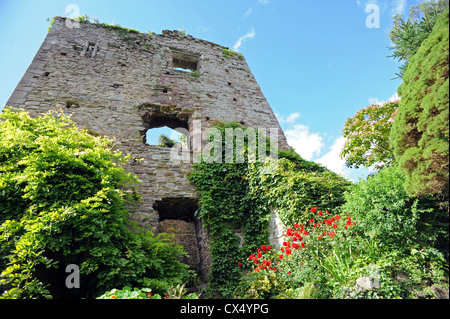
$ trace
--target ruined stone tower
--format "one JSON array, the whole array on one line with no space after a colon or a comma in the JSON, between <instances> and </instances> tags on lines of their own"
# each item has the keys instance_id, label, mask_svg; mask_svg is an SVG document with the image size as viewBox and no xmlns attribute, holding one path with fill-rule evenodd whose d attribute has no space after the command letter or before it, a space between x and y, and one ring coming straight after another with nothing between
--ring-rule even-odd
<instances>
[{"instance_id":1,"label":"ruined stone tower","mask_svg":"<svg viewBox=\"0 0 450 319\"><path fill-rule=\"evenodd\" d=\"M128 169L137 175L142 184L138 187L143 201L134 212L134 218L143 226L155 231L177 231L176 241L186 247L191 257L186 262L201 275L207 276L210 259L206 243L209 237L194 216L197 206L197 196L195 188L187 181L187 174L193 166L191 162L174 163L170 158L170 148L149 145L144 142L147 129L165 126L185 129L192 137L194 121L201 121L202 129L210 128L215 121L229 122L234 121L248 127L274 129L278 130L279 147L287 148L286 140L277 120L242 55L230 54L225 47L175 31L164 31L160 34L143 34L121 28L84 22L80 23L66 18L56 17L41 47L6 105L25 109L33 115L46 112L58 105L80 126L94 133L116 138L115 148L143 160L130 163Z\"/></svg>"}]
</instances>

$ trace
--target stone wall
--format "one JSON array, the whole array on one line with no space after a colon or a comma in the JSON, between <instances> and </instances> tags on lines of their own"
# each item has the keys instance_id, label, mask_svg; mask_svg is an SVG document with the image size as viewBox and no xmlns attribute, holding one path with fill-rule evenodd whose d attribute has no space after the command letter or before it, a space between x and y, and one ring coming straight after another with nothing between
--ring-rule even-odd
<instances>
[{"instance_id":1,"label":"stone wall","mask_svg":"<svg viewBox=\"0 0 450 319\"><path fill-rule=\"evenodd\" d=\"M178 163L171 161L169 148L147 145L145 141L145 134L148 129L165 126L184 129L189 132L192 143L194 121L200 122L203 130L213 125L214 121L237 122L249 127L270 129L278 131L280 147L287 149L286 139L271 109L243 57L235 55L227 56L223 53L225 47L175 31L164 31L160 34L141 34L85 22L76 24L70 19L56 17L48 34L28 69L7 103L11 106L24 108L33 115L53 109L57 105L72 117L79 127L87 129L94 133L115 138L114 148L130 154L136 159L129 163L128 169L137 175L140 181L139 192L142 196L142 202L134 211L134 218L143 226L155 232L161 231L161 217L154 204L169 198L186 198L197 199L196 191L186 178L192 166L192 162ZM200 225L196 223L197 234L206 234ZM208 263L207 253L199 259L200 263ZM207 239L204 235L200 241L206 247ZM177 66L195 72L180 71Z\"/></svg>"}]
</instances>

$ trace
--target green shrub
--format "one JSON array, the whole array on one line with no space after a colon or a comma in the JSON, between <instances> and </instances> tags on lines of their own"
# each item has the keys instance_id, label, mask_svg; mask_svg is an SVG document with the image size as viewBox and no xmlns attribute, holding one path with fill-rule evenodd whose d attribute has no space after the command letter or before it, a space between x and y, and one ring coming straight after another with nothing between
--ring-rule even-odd
<instances>
[{"instance_id":1,"label":"green shrub","mask_svg":"<svg viewBox=\"0 0 450 319\"><path fill-rule=\"evenodd\" d=\"M121 289L117 289L115 288L111 290L106 292L100 296L95 299L163 299L160 293L156 293L150 288L133 288L126 286ZM198 299L198 295L195 293L186 294L185 284L179 284L175 287L170 287L166 292L162 293L165 294L164 299Z\"/></svg>"},{"instance_id":2,"label":"green shrub","mask_svg":"<svg viewBox=\"0 0 450 319\"><path fill-rule=\"evenodd\" d=\"M165 234L158 235L140 230L129 222L129 213L126 207L133 204L139 198L134 189L138 182L135 176L125 171L122 166L131 158L111 150L112 141L100 136L92 136L85 130L79 130L71 120L62 114L50 112L33 119L25 112L12 111L6 108L1 115L0 130L0 267L1 273L0 288L5 298L93 297L114 287L131 286L150 287L156 282L165 281L171 284L187 281L189 277L187 266L178 261L185 253L181 246L173 246L172 238ZM70 264L77 264L80 270L80 288L70 290L65 287L65 267Z\"/></svg>"},{"instance_id":3,"label":"green shrub","mask_svg":"<svg viewBox=\"0 0 450 319\"><path fill-rule=\"evenodd\" d=\"M243 276L240 281L236 289L235 297L241 299L268 299L273 298L278 295L287 290L286 283L278 276L273 272L262 272L251 272Z\"/></svg>"},{"instance_id":4,"label":"green shrub","mask_svg":"<svg viewBox=\"0 0 450 319\"><path fill-rule=\"evenodd\" d=\"M393 146L395 158L406 173L405 190L412 196L427 194L441 194L445 196L448 204L449 180L449 82L448 74L449 70L449 8L438 17L432 32L421 45L416 53L411 59L403 78L403 82L397 91L401 97L399 109L392 128L390 139Z\"/></svg>"},{"instance_id":5,"label":"green shrub","mask_svg":"<svg viewBox=\"0 0 450 319\"><path fill-rule=\"evenodd\" d=\"M376 238L384 250L394 249L402 252L418 245L445 247L444 243L448 241L448 218L444 209L439 209L439 200L430 196L414 197L409 197L403 186L406 176L399 167L389 167L353 186L351 190L345 195L346 203L342 208L343 211L351 212L358 222L358 228L361 233L371 238Z\"/></svg>"},{"instance_id":6,"label":"green shrub","mask_svg":"<svg viewBox=\"0 0 450 319\"><path fill-rule=\"evenodd\" d=\"M353 186L351 190L345 195L346 201L341 210L350 212L354 217L356 224L354 228L357 233L352 240L353 246L358 250L353 269L358 276L365 276L369 275L367 268L371 265L378 268L381 290L371 293L370 297L397 298L414 298L420 290L426 288L424 283L448 286L448 243L449 239L448 220L448 215L445 208L441 207L439 199L429 196L409 197L403 186L406 178L402 170L395 166L384 169ZM405 281L396 279L399 273L403 273L409 279ZM369 297L363 294L359 297Z\"/></svg>"}]
</instances>

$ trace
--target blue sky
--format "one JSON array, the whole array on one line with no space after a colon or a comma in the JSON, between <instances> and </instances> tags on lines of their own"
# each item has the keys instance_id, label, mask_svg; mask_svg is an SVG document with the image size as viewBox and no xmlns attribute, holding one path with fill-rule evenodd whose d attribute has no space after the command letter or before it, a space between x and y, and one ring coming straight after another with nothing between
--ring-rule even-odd
<instances>
[{"instance_id":1,"label":"blue sky","mask_svg":"<svg viewBox=\"0 0 450 319\"><path fill-rule=\"evenodd\" d=\"M354 115L360 108L392 98L401 82L393 79L399 64L386 56L391 54L388 34L392 26L392 17L397 13L408 15L410 6L419 4L421 0L194 0L130 0L126 1L84 0L27 0L0 0L0 38L2 45L0 52L0 109L3 107L34 57L46 35L48 26L47 17L81 15L85 13L101 22L118 24L144 32L151 31L158 33L165 29L172 30L184 29L187 34L226 46L243 54L264 94L278 118L291 146L306 159L322 163L334 171L354 180L367 174L367 170L348 170L338 155L343 143L341 131L346 119ZM374 15L373 4L379 11L379 21Z\"/></svg>"}]
</instances>

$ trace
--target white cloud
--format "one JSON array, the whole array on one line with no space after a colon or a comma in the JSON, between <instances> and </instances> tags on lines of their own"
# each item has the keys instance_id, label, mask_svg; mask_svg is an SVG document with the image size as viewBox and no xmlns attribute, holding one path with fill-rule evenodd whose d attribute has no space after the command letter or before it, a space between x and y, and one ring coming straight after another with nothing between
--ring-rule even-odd
<instances>
[{"instance_id":1,"label":"white cloud","mask_svg":"<svg viewBox=\"0 0 450 319\"><path fill-rule=\"evenodd\" d=\"M205 26L200 26L195 29L202 32L206 32L210 30L210 28Z\"/></svg>"},{"instance_id":2,"label":"white cloud","mask_svg":"<svg viewBox=\"0 0 450 319\"><path fill-rule=\"evenodd\" d=\"M250 8L244 13L244 18L248 17L252 12L253 10L254 9Z\"/></svg>"},{"instance_id":3,"label":"white cloud","mask_svg":"<svg viewBox=\"0 0 450 319\"><path fill-rule=\"evenodd\" d=\"M301 124L295 124L292 128L285 131L285 135L287 139L288 144L300 155L306 160L311 160L314 156L319 154L324 145L322 137L317 133L309 133L309 127Z\"/></svg>"},{"instance_id":4,"label":"white cloud","mask_svg":"<svg viewBox=\"0 0 450 319\"><path fill-rule=\"evenodd\" d=\"M300 113L298 112L296 112L291 114L286 118L286 122L289 123L293 123L297 120L296 119L300 117Z\"/></svg>"},{"instance_id":5,"label":"white cloud","mask_svg":"<svg viewBox=\"0 0 450 319\"><path fill-rule=\"evenodd\" d=\"M380 100L379 98L375 97L369 97L368 101L370 104L370 105L374 104L378 105L382 105L386 103L387 102L391 102L397 100L401 99L400 98L398 94L399 93L396 93L394 94L386 100Z\"/></svg>"},{"instance_id":6,"label":"white cloud","mask_svg":"<svg viewBox=\"0 0 450 319\"><path fill-rule=\"evenodd\" d=\"M376 5L380 7L381 11L386 12L384 11L389 10L388 12L393 16L398 13L402 14L404 13L406 8L407 8L407 0L385 0L380 2L379 0L356 0L356 2L357 6L361 8L365 11L369 5Z\"/></svg>"},{"instance_id":7,"label":"white cloud","mask_svg":"<svg viewBox=\"0 0 450 319\"><path fill-rule=\"evenodd\" d=\"M365 0L367 1L356 0L356 2L357 6L361 8L365 11L367 7L367 6L375 4L376 5L378 5L378 0Z\"/></svg>"},{"instance_id":8,"label":"white cloud","mask_svg":"<svg viewBox=\"0 0 450 319\"><path fill-rule=\"evenodd\" d=\"M280 124L285 124L287 123L292 124L301 116L299 112L289 114L285 119L285 117L279 114L275 113L275 115L277 119Z\"/></svg>"},{"instance_id":9,"label":"white cloud","mask_svg":"<svg viewBox=\"0 0 450 319\"><path fill-rule=\"evenodd\" d=\"M391 14L394 15L398 13L403 14L406 8L406 0L394 0L392 3L393 7L391 9Z\"/></svg>"},{"instance_id":10,"label":"white cloud","mask_svg":"<svg viewBox=\"0 0 450 319\"><path fill-rule=\"evenodd\" d=\"M345 144L346 140L344 137L338 137L335 141L331 147L330 151L315 161L316 162L322 164L330 170L334 172L343 176L345 174L344 170L346 167L345 162L346 161L340 158L340 154Z\"/></svg>"},{"instance_id":11,"label":"white cloud","mask_svg":"<svg viewBox=\"0 0 450 319\"><path fill-rule=\"evenodd\" d=\"M354 182L358 182L360 178L365 179L370 174L374 172L374 167L373 165L367 168L365 167L361 167L357 169L347 167L345 160L340 158L340 154L345 144L346 139L342 136L335 140L329 151L314 162L321 164L327 168L331 171L340 175L349 180Z\"/></svg>"},{"instance_id":12,"label":"white cloud","mask_svg":"<svg viewBox=\"0 0 450 319\"><path fill-rule=\"evenodd\" d=\"M251 31L246 34L238 39L234 45L233 47L234 51L238 52L239 49L242 44L243 41L249 39L253 39L255 35L255 32L253 28L252 27Z\"/></svg>"},{"instance_id":13,"label":"white cloud","mask_svg":"<svg viewBox=\"0 0 450 319\"><path fill-rule=\"evenodd\" d=\"M285 123L285 121L283 117L277 113L275 113L275 115L279 123Z\"/></svg>"}]
</instances>

